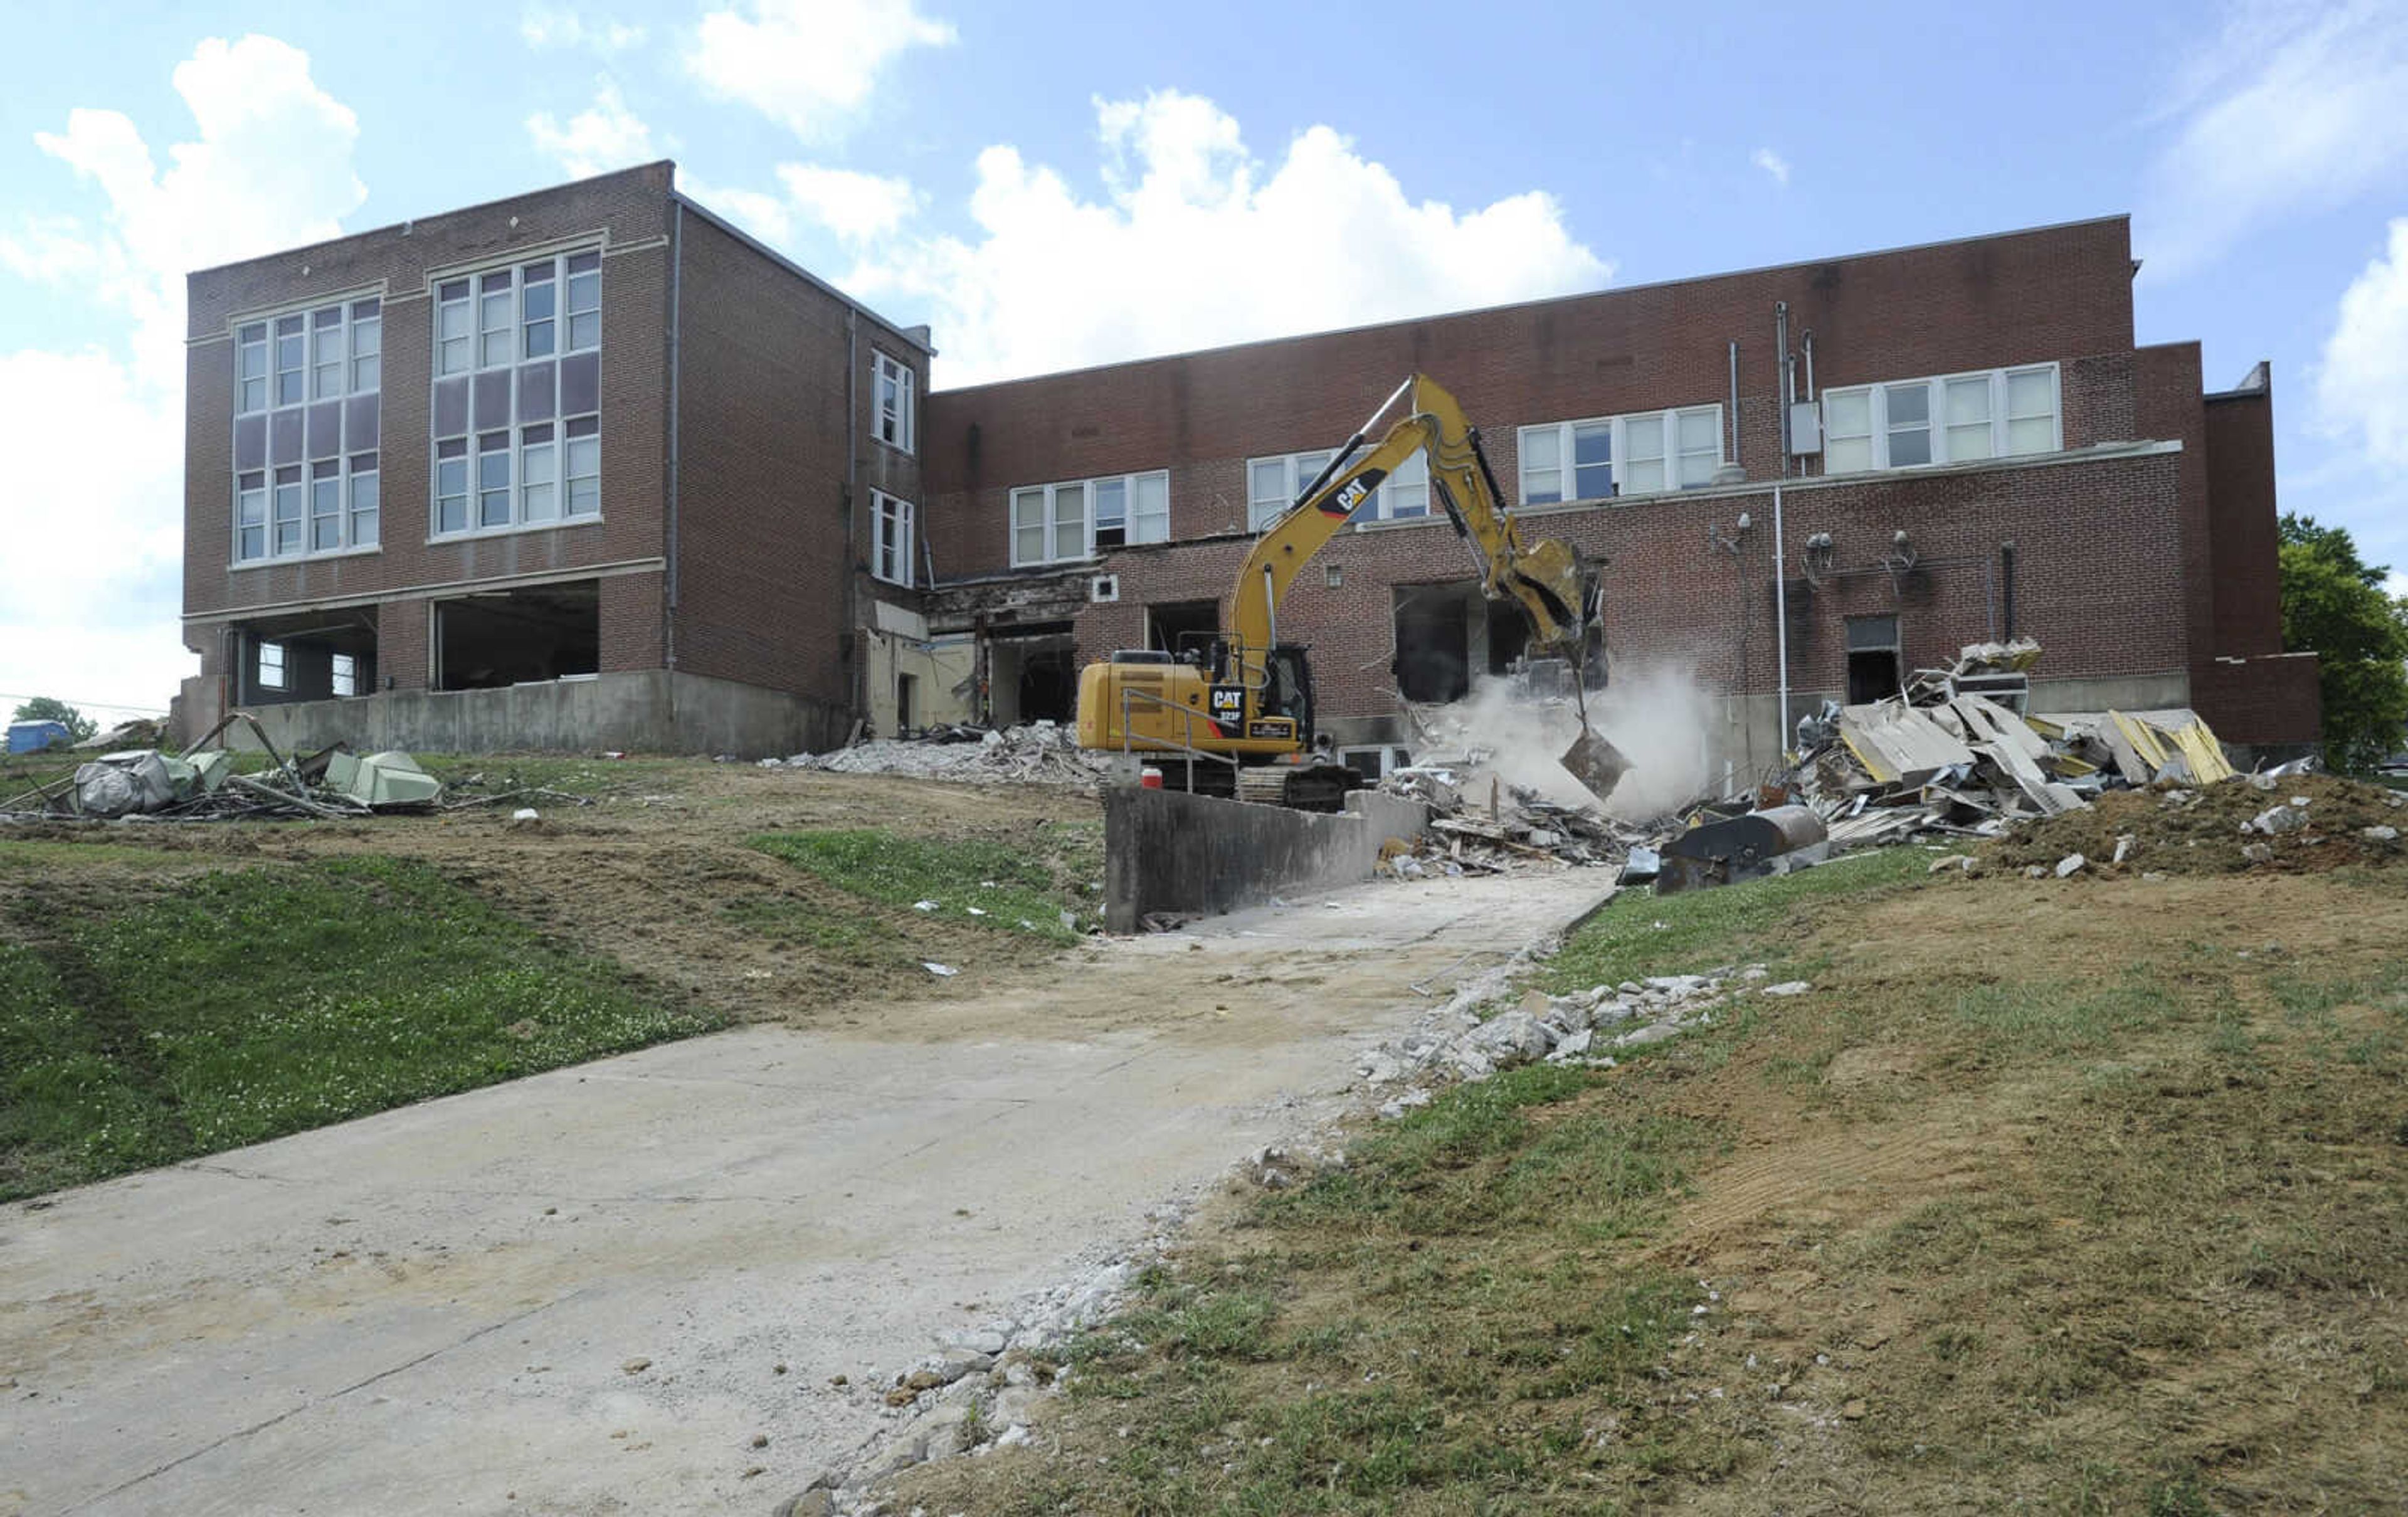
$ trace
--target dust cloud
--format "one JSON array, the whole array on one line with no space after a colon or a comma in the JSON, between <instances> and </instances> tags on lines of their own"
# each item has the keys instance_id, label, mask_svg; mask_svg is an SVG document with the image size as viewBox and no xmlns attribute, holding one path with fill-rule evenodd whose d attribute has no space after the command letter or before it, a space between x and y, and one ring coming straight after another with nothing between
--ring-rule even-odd
<instances>
[{"instance_id":1,"label":"dust cloud","mask_svg":"<svg viewBox=\"0 0 2408 1517\"><path fill-rule=\"evenodd\" d=\"M1718 719L1713 701L1679 665L1616 665L1610 687L1588 694L1589 723L1619 750L1632 766L1605 802L1608 814L1636 822L1658 817L1705 794L1713 784L1709 736ZM1534 700L1511 678L1483 677L1467 698L1420 714L1426 740L1414 749L1415 762L1441 762L1483 750L1484 757L1470 768L1564 805L1592 805L1595 799L1556 760L1579 735L1579 717L1571 700ZM1474 780L1467 783L1466 800L1484 801L1484 791Z\"/></svg>"}]
</instances>

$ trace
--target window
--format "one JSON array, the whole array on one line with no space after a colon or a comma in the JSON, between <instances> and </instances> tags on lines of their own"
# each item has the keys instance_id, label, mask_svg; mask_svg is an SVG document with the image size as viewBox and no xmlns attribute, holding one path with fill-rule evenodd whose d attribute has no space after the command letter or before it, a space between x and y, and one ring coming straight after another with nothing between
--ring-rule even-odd
<instances>
[{"instance_id":1,"label":"window","mask_svg":"<svg viewBox=\"0 0 2408 1517\"><path fill-rule=\"evenodd\" d=\"M1293 505L1328 465L1334 451L1326 450L1250 460L1248 517L1249 530L1259 532ZM1421 518L1431 512L1426 456L1417 451L1400 465L1348 519L1353 522Z\"/></svg>"},{"instance_id":2,"label":"window","mask_svg":"<svg viewBox=\"0 0 2408 1517\"><path fill-rule=\"evenodd\" d=\"M435 292L437 360L431 426L435 461L431 527L435 536L545 526L595 518L600 513L598 430L600 254L587 250L439 281Z\"/></svg>"},{"instance_id":3,"label":"window","mask_svg":"<svg viewBox=\"0 0 2408 1517\"><path fill-rule=\"evenodd\" d=\"M1824 391L1824 472L1833 474L1958 463L2053 451L2060 447L2057 366L2054 364Z\"/></svg>"},{"instance_id":4,"label":"window","mask_svg":"<svg viewBox=\"0 0 2408 1517\"><path fill-rule=\"evenodd\" d=\"M913 508L911 504L872 490L875 522L874 553L871 571L876 579L905 587L913 585Z\"/></svg>"},{"instance_id":5,"label":"window","mask_svg":"<svg viewBox=\"0 0 2408 1517\"><path fill-rule=\"evenodd\" d=\"M1528 506L1694 488L1711 483L1723 464L1723 417L1720 406L1704 407L1541 424L1519 429L1520 503Z\"/></svg>"},{"instance_id":6,"label":"window","mask_svg":"<svg viewBox=\"0 0 2408 1517\"><path fill-rule=\"evenodd\" d=\"M261 642L257 649L258 682L262 688L280 690L287 688L287 680L284 647L280 643Z\"/></svg>"},{"instance_id":7,"label":"window","mask_svg":"<svg viewBox=\"0 0 2408 1517\"><path fill-rule=\"evenodd\" d=\"M354 655L337 652L330 655L330 678L332 694L339 698L357 694L357 667Z\"/></svg>"},{"instance_id":8,"label":"window","mask_svg":"<svg viewBox=\"0 0 2408 1517\"><path fill-rule=\"evenodd\" d=\"M912 369L874 349L874 390L877 410L877 435L881 440L908 453L913 451L915 425Z\"/></svg>"},{"instance_id":9,"label":"window","mask_svg":"<svg viewBox=\"0 0 2408 1517\"><path fill-rule=\"evenodd\" d=\"M1168 471L1156 471L1019 488L1011 492L1011 561L1015 566L1084 559L1098 550L1169 540Z\"/></svg>"},{"instance_id":10,"label":"window","mask_svg":"<svg viewBox=\"0 0 2408 1517\"><path fill-rule=\"evenodd\" d=\"M233 551L236 565L376 547L376 485L370 462L365 503L350 498L360 486L357 468L345 469L346 458L373 458L380 440L380 300L367 297L237 325L235 336L234 497Z\"/></svg>"}]
</instances>

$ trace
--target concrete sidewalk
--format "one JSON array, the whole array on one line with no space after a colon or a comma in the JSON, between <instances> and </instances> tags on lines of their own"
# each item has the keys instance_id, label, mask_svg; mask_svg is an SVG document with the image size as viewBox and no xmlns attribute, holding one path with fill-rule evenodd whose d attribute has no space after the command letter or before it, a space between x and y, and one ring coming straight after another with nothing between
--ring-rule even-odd
<instances>
[{"instance_id":1,"label":"concrete sidewalk","mask_svg":"<svg viewBox=\"0 0 2408 1517\"><path fill-rule=\"evenodd\" d=\"M846 1036L755 1026L580 1066L0 1209L0 1513L764 1512L883 1425L870 1375L908 1365L943 1330L979 1322L1143 1235L1146 1209L1311 1119L1349 1081L1351 1051L1430 1004L1407 987L1472 954L1475 968L1580 913L1609 887L1602 871L1369 887L1215 920L1192 932L1121 941L1010 1002L900 1007Z\"/></svg>"}]
</instances>

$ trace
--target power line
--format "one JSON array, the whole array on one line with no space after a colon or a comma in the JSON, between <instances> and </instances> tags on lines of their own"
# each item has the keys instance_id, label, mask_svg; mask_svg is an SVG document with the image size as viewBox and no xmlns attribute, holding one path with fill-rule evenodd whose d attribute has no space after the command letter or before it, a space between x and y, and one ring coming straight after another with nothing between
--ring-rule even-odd
<instances>
[{"instance_id":1,"label":"power line","mask_svg":"<svg viewBox=\"0 0 2408 1517\"><path fill-rule=\"evenodd\" d=\"M140 716L165 716L165 708L82 700L51 696L80 710L95 710L128 713ZM0 701L22 703L44 697L38 695L0 692Z\"/></svg>"}]
</instances>

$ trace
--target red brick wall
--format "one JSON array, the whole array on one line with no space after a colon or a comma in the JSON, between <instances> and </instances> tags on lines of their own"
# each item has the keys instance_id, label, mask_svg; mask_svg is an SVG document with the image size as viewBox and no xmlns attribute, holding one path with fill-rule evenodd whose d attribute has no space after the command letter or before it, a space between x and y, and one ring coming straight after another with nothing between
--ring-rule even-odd
<instances>
[{"instance_id":1,"label":"red brick wall","mask_svg":"<svg viewBox=\"0 0 2408 1517\"><path fill-rule=\"evenodd\" d=\"M2253 657L2243 662L2212 661L2193 672L2192 702L2223 742L2284 747L2315 742L2321 735L2321 698L2317 658L2312 654Z\"/></svg>"},{"instance_id":2,"label":"red brick wall","mask_svg":"<svg viewBox=\"0 0 2408 1517\"><path fill-rule=\"evenodd\" d=\"M2178 556L2182 575L2181 617L2186 648L2193 664L2206 661L2213 639L2214 567L2209 519L2208 463L2200 346L2196 341L2149 346L2136 351L2138 417L2141 431L2150 438L2178 440L2183 448L2176 469L2178 490L2177 534L2164 548Z\"/></svg>"},{"instance_id":3,"label":"red brick wall","mask_svg":"<svg viewBox=\"0 0 2408 1517\"><path fill-rule=\"evenodd\" d=\"M185 601L187 618L210 618L300 601L410 590L652 558L662 554L666 443L669 165L661 164L189 275ZM602 310L602 519L596 523L430 544L431 271L509 262L522 250L583 237L604 248ZM383 302L380 404L381 546L373 553L231 568L233 324L255 313L338 296L379 293ZM413 644L380 649L380 667L401 688L423 688L427 673L422 618ZM389 637L408 608L380 619Z\"/></svg>"},{"instance_id":4,"label":"red brick wall","mask_svg":"<svg viewBox=\"0 0 2408 1517\"><path fill-rule=\"evenodd\" d=\"M1818 385L1842 385L2051 360L2061 363L2065 441L2071 447L2136 436L2128 230L2121 217L2059 228L1530 304L939 393L929 400L926 519L948 575L993 572L1009 565L1008 491L1012 486L1168 466L1174 540L1245 526L1245 459L1340 443L1409 371L1426 371L1454 392L1484 432L1500 479L1511 493L1518 466L1514 429L1526 423L1729 400L1728 341L1740 342L1741 462L1755 479L1778 473L1774 302L1789 302L1793 346L1813 332Z\"/></svg>"},{"instance_id":5,"label":"red brick wall","mask_svg":"<svg viewBox=\"0 0 2408 1517\"><path fill-rule=\"evenodd\" d=\"M677 668L781 690L849 707L853 680L846 655L847 593L870 548L868 491L873 485L910 501L920 497L917 459L873 440L871 367L875 350L913 365L924 394L925 354L873 318L860 317L851 340L854 364L853 443L860 461L852 542L846 533L848 304L790 272L703 216L683 217L681 337Z\"/></svg>"},{"instance_id":6,"label":"red brick wall","mask_svg":"<svg viewBox=\"0 0 2408 1517\"><path fill-rule=\"evenodd\" d=\"M2016 627L2044 643L2043 678L2179 675L2187 663L2181 618L2160 612L2180 603L2181 565L2163 547L2176 533L2179 454L2158 452L2051 464L1973 469L1789 489L1784 505L1791 584L1789 676L1796 692L1845 688L1844 617L1897 614L1908 667L1945 665L1961 646L2004 631L1999 549L2016 547ZM1678 661L1716 692L1767 694L1778 689L1770 491L1760 487L1526 515L1526 536L1560 537L1590 555L1604 555L1606 646L1622 664ZM1392 712L1393 585L1465 580L1474 575L1467 549L1441 522L1341 533L1296 581L1281 611L1282 637L1311 644L1323 710L1335 718ZM1121 550L1099 565L1121 580L1118 604L1087 607L1077 622L1082 658L1142 643L1147 604L1226 596L1249 544L1244 538ZM1803 583L1800 556L1806 537L1822 531L1834 537L1833 570L1819 587ZM1877 566L1902 526L1919 564L1895 577ZM1742 510L1754 521L1738 555L1708 547L1710 526L1729 537ZM1340 569L1341 586L1326 586L1328 565Z\"/></svg>"},{"instance_id":7,"label":"red brick wall","mask_svg":"<svg viewBox=\"0 0 2408 1517\"><path fill-rule=\"evenodd\" d=\"M2204 404L2208 507L2214 567L2213 641L2215 653L2254 658L2281 650L2280 584L2271 390L2214 397Z\"/></svg>"}]
</instances>

